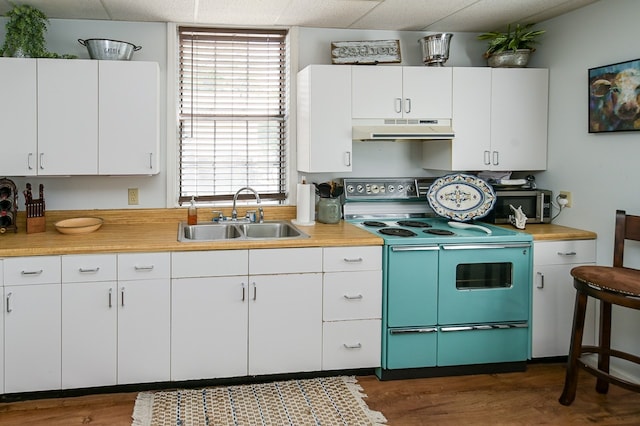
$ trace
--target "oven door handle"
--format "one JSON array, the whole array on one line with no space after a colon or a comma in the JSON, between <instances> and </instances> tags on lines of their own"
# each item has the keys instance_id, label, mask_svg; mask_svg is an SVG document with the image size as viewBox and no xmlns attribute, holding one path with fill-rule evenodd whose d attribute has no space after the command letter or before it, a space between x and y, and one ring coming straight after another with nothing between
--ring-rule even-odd
<instances>
[{"instance_id":1,"label":"oven door handle","mask_svg":"<svg viewBox=\"0 0 640 426\"><path fill-rule=\"evenodd\" d=\"M435 251L439 250L439 246L437 245L430 245L428 246L391 246L391 251L394 252L420 251Z\"/></svg>"},{"instance_id":2,"label":"oven door handle","mask_svg":"<svg viewBox=\"0 0 640 426\"><path fill-rule=\"evenodd\" d=\"M427 327L425 328L420 328L398 329L392 329L389 331L391 335L400 334L408 334L427 333L431 333L436 332L438 331L436 327Z\"/></svg>"},{"instance_id":3,"label":"oven door handle","mask_svg":"<svg viewBox=\"0 0 640 426\"><path fill-rule=\"evenodd\" d=\"M497 249L520 248L530 248L532 244L528 243L518 243L508 244L510 243L501 244L479 244L457 245L442 245L442 250L465 250L488 249Z\"/></svg>"},{"instance_id":4,"label":"oven door handle","mask_svg":"<svg viewBox=\"0 0 640 426\"><path fill-rule=\"evenodd\" d=\"M502 329L519 328L527 328L528 324L525 322L520 322L516 323L510 323L488 324L481 324L462 326L454 326L440 327L440 331L443 332L471 331L484 330Z\"/></svg>"}]
</instances>

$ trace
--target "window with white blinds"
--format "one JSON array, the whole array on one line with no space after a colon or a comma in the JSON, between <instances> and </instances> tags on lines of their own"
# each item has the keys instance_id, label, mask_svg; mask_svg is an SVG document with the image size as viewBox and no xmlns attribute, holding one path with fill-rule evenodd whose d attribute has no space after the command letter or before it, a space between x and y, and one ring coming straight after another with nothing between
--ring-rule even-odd
<instances>
[{"instance_id":1,"label":"window with white blinds","mask_svg":"<svg viewBox=\"0 0 640 426\"><path fill-rule=\"evenodd\" d=\"M282 201L286 196L286 126L288 95L286 31L223 29L191 27L179 27L179 97L178 101L179 159L179 204L195 197L196 201L207 202L231 199L238 189L248 186L256 190L263 200ZM243 193L240 198L246 198L249 194Z\"/></svg>"}]
</instances>

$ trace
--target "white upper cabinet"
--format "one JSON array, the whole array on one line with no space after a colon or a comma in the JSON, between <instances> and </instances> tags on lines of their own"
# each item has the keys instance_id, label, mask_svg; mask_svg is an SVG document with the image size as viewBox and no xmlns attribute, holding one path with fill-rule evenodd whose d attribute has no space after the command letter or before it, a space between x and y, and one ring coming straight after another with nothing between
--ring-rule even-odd
<instances>
[{"instance_id":1,"label":"white upper cabinet","mask_svg":"<svg viewBox=\"0 0 640 426\"><path fill-rule=\"evenodd\" d=\"M491 165L493 170L545 170L547 162L548 81L548 69L501 69L492 69L491 124L491 141L492 159Z\"/></svg>"},{"instance_id":2,"label":"white upper cabinet","mask_svg":"<svg viewBox=\"0 0 640 426\"><path fill-rule=\"evenodd\" d=\"M0 144L3 148L0 157L0 174L8 176L36 175L37 138L37 110L35 100L37 95L36 72L36 61L29 59L7 58L0 58L0 91L2 95L0 99Z\"/></svg>"},{"instance_id":3,"label":"white upper cabinet","mask_svg":"<svg viewBox=\"0 0 640 426\"><path fill-rule=\"evenodd\" d=\"M98 62L90 60L37 59L38 96L37 100L38 110L38 168L37 173L41 175L89 175L96 174L98 170L98 105L96 101L98 94Z\"/></svg>"},{"instance_id":4,"label":"white upper cabinet","mask_svg":"<svg viewBox=\"0 0 640 426\"><path fill-rule=\"evenodd\" d=\"M357 119L447 119L451 118L451 104L452 75L451 68L439 67L355 66L352 68L352 118Z\"/></svg>"},{"instance_id":5,"label":"white upper cabinet","mask_svg":"<svg viewBox=\"0 0 640 426\"><path fill-rule=\"evenodd\" d=\"M351 80L351 67L347 66L323 65L311 65L299 72L297 79L297 169L304 172L348 172L352 170Z\"/></svg>"},{"instance_id":6,"label":"white upper cabinet","mask_svg":"<svg viewBox=\"0 0 640 426\"><path fill-rule=\"evenodd\" d=\"M99 61L99 175L136 174L156 174L160 171L158 165L159 137L159 71L158 64L154 62Z\"/></svg>"},{"instance_id":7,"label":"white upper cabinet","mask_svg":"<svg viewBox=\"0 0 640 426\"><path fill-rule=\"evenodd\" d=\"M453 90L452 121L455 137L452 141L428 141L423 143L423 167L427 169L465 171L489 170L508 171L546 170L548 93L548 69L518 69L470 68L453 68Z\"/></svg>"},{"instance_id":8,"label":"white upper cabinet","mask_svg":"<svg viewBox=\"0 0 640 426\"><path fill-rule=\"evenodd\" d=\"M159 126L159 79L158 64L153 62L0 58L0 73L3 77L0 87L3 95L0 101L0 145L4 154L0 157L0 170L6 176L57 176L111 174L158 174Z\"/></svg>"}]
</instances>

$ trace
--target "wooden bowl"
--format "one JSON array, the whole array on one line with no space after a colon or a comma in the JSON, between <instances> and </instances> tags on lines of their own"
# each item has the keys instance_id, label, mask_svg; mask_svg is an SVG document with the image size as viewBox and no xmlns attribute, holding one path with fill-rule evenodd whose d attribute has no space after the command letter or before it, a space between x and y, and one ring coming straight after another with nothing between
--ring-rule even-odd
<instances>
[{"instance_id":1,"label":"wooden bowl","mask_svg":"<svg viewBox=\"0 0 640 426\"><path fill-rule=\"evenodd\" d=\"M85 217L83 218L72 218L56 222L54 225L59 232L65 234L84 234L93 232L100 228L104 222L102 218Z\"/></svg>"}]
</instances>

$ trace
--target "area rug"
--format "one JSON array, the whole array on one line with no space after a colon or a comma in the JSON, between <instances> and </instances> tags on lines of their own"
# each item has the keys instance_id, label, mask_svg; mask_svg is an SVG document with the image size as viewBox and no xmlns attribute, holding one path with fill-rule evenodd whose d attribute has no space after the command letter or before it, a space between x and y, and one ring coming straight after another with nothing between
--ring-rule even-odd
<instances>
[{"instance_id":1,"label":"area rug","mask_svg":"<svg viewBox=\"0 0 640 426\"><path fill-rule=\"evenodd\" d=\"M180 426L232 425L242 426L319 425L334 425L365 426L386 424L386 419L382 413L370 410L362 398L366 396L354 376L334 377L284 381L277 382L198 389L182 389L170 391L143 392L138 395L133 412L133 426L161 426L165 425Z\"/></svg>"}]
</instances>

